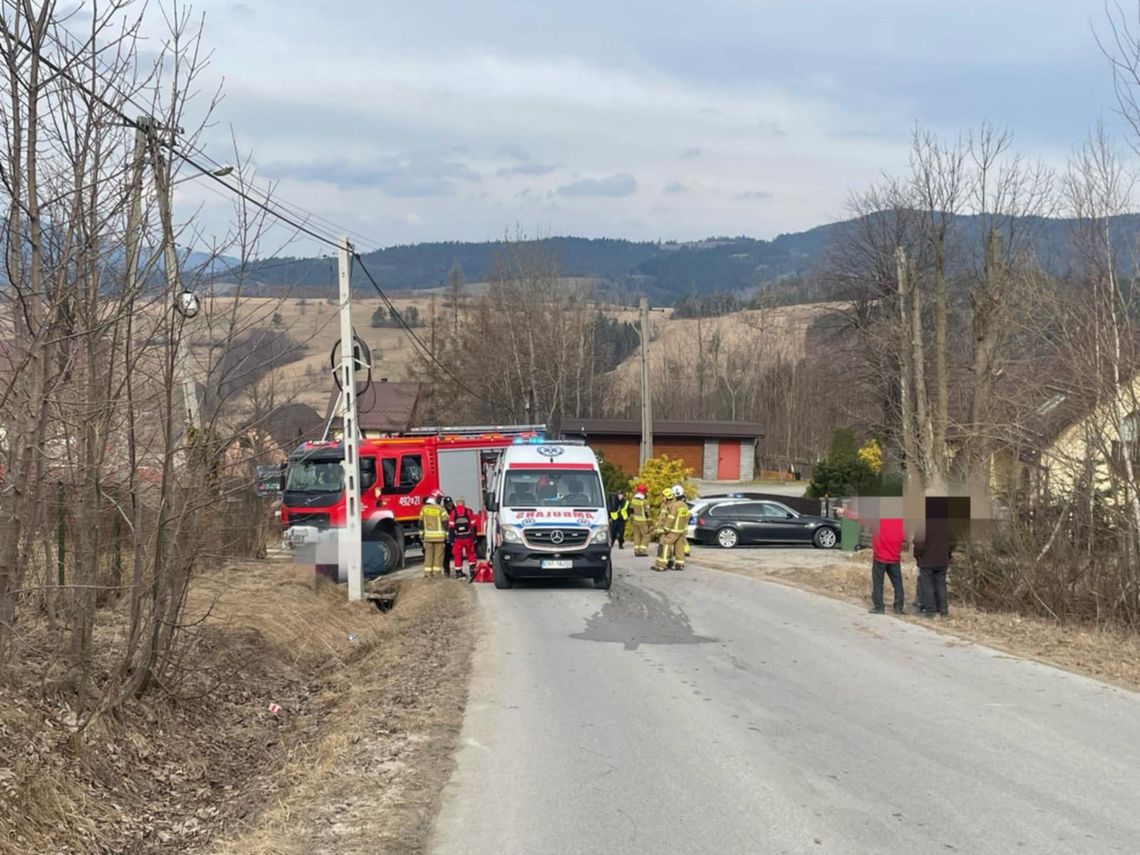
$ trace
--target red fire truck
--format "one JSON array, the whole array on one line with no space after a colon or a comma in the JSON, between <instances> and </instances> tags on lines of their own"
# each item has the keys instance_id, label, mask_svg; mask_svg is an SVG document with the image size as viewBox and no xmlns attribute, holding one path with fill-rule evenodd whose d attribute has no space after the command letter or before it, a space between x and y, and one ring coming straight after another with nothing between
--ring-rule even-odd
<instances>
[{"instance_id":1,"label":"red fire truck","mask_svg":"<svg viewBox=\"0 0 1140 855\"><path fill-rule=\"evenodd\" d=\"M390 572L402 564L406 547L420 542L418 522L423 501L436 489L457 500L461 498L485 520L484 495L489 486L489 476L501 451L511 445L545 442L545 426L423 428L395 436L359 440L359 479L366 576ZM285 542L294 549L330 538L345 522L343 443L338 441L305 442L290 455L284 477L281 516Z\"/></svg>"}]
</instances>

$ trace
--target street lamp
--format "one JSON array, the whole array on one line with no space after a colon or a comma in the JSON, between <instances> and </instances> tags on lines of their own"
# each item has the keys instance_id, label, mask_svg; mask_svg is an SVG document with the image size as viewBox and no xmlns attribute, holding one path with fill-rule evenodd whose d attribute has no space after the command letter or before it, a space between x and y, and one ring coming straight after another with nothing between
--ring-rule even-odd
<instances>
[{"instance_id":1,"label":"street lamp","mask_svg":"<svg viewBox=\"0 0 1140 855\"><path fill-rule=\"evenodd\" d=\"M227 164L215 170L185 176L169 183L171 188L185 182L208 176L219 178L227 176L233 173L235 168L234 166Z\"/></svg>"},{"instance_id":2,"label":"street lamp","mask_svg":"<svg viewBox=\"0 0 1140 855\"><path fill-rule=\"evenodd\" d=\"M197 316L200 310L200 301L196 294L184 288L175 298L174 307L182 317L189 320ZM170 183L168 190L181 183L199 178L205 175L216 177L224 177L234 172L234 166L227 164L207 173L202 173L186 176Z\"/></svg>"}]
</instances>

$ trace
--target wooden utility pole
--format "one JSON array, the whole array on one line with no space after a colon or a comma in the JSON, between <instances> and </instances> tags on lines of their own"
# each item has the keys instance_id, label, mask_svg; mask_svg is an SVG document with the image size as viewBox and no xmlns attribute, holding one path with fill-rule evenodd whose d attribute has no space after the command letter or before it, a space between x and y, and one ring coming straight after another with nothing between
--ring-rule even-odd
<instances>
[{"instance_id":1,"label":"wooden utility pole","mask_svg":"<svg viewBox=\"0 0 1140 855\"><path fill-rule=\"evenodd\" d=\"M338 240L338 269L341 354L342 441L344 450L345 524L340 533L338 548L338 563L345 568L350 602L362 600L363 582L358 447L359 442L355 380L355 363L354 340L351 312L351 282L350 271L352 247L346 236Z\"/></svg>"},{"instance_id":2,"label":"wooden utility pole","mask_svg":"<svg viewBox=\"0 0 1140 855\"><path fill-rule=\"evenodd\" d=\"M899 313L898 322L899 336L900 398L902 441L906 462L908 481L913 484L920 467L915 434L915 421L913 405L911 398L913 377L912 360L913 353L911 340L912 324L911 315L908 309L908 262L905 250L899 246L895 252Z\"/></svg>"},{"instance_id":3,"label":"wooden utility pole","mask_svg":"<svg viewBox=\"0 0 1140 855\"><path fill-rule=\"evenodd\" d=\"M179 306L182 299L182 289L180 283L180 269L174 237L171 203L172 187L167 162L162 155L153 120L148 117L145 123L141 123L148 138L163 240L164 264L169 289L171 309ZM190 372L188 344L183 330L171 331L177 340L175 360L175 376L181 385L184 406L185 434L187 445L195 430L200 426L200 412L196 384Z\"/></svg>"},{"instance_id":4,"label":"wooden utility pole","mask_svg":"<svg viewBox=\"0 0 1140 855\"><path fill-rule=\"evenodd\" d=\"M653 456L653 437L652 408L649 366L649 306L648 299L643 297L640 301L641 372L641 439L639 459L639 466L644 468L645 462Z\"/></svg>"}]
</instances>

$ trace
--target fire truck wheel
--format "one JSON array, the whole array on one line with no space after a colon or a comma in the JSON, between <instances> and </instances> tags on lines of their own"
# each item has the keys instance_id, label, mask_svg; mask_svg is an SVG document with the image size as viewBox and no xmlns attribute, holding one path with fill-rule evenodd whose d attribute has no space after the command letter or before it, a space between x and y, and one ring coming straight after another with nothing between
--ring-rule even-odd
<instances>
[{"instance_id":1,"label":"fire truck wheel","mask_svg":"<svg viewBox=\"0 0 1140 855\"><path fill-rule=\"evenodd\" d=\"M367 539L378 544L383 554L383 573L388 574L399 568L401 561L399 545L393 536L385 532L375 532Z\"/></svg>"},{"instance_id":2,"label":"fire truck wheel","mask_svg":"<svg viewBox=\"0 0 1140 855\"><path fill-rule=\"evenodd\" d=\"M513 580L510 579L503 570L501 561L497 555L492 558L493 579L496 589L510 589L513 585Z\"/></svg>"}]
</instances>

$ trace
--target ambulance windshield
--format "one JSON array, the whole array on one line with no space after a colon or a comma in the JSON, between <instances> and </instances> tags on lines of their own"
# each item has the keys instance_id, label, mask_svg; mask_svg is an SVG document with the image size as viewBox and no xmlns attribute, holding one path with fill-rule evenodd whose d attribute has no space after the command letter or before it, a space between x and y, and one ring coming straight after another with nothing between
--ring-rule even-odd
<instances>
[{"instance_id":1,"label":"ambulance windshield","mask_svg":"<svg viewBox=\"0 0 1140 855\"><path fill-rule=\"evenodd\" d=\"M601 485L596 471L585 471L551 469L547 470L507 471L503 491L505 507L581 507L598 508L603 506Z\"/></svg>"}]
</instances>

